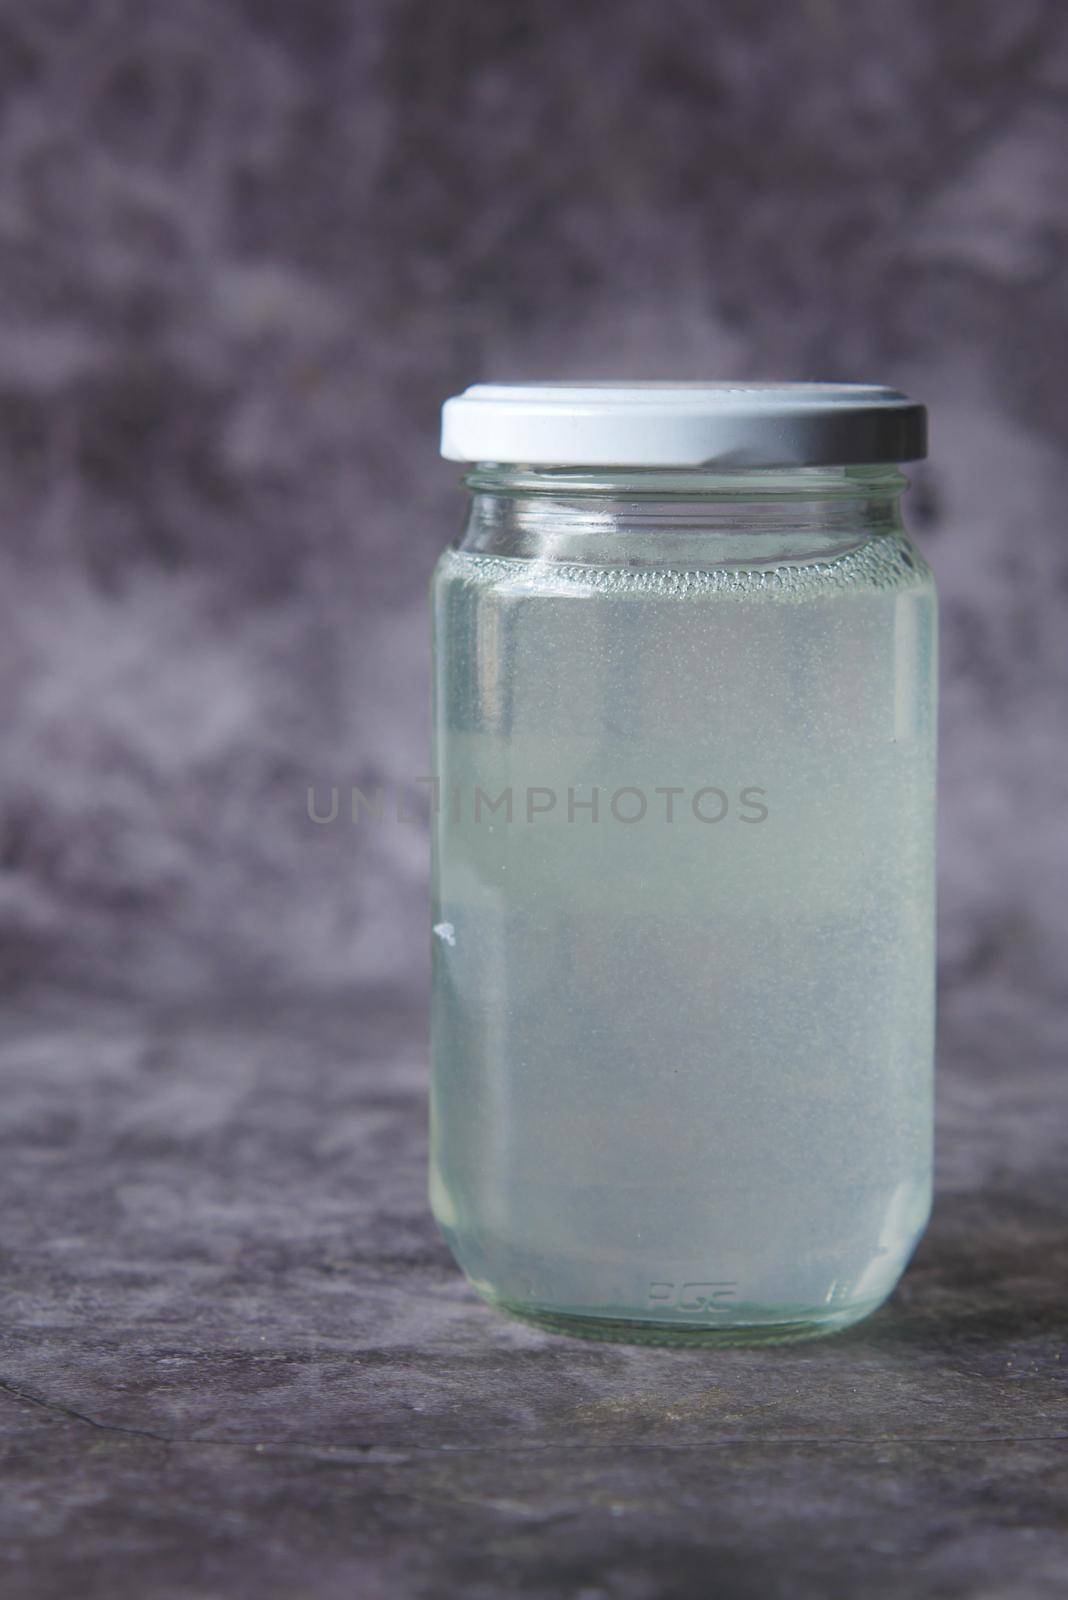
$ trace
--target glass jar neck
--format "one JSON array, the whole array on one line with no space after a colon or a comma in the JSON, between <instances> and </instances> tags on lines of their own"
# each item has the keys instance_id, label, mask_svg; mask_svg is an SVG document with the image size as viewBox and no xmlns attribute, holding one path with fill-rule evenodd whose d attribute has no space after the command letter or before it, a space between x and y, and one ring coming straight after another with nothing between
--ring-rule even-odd
<instances>
[{"instance_id":1,"label":"glass jar neck","mask_svg":"<svg viewBox=\"0 0 1068 1600\"><path fill-rule=\"evenodd\" d=\"M585 563L700 567L730 565L747 566L832 559L875 537L901 534L900 496L908 481L898 469L883 467L815 467L779 469L575 468L477 464L464 479L472 494L469 519L459 542L464 551L498 557Z\"/></svg>"}]
</instances>

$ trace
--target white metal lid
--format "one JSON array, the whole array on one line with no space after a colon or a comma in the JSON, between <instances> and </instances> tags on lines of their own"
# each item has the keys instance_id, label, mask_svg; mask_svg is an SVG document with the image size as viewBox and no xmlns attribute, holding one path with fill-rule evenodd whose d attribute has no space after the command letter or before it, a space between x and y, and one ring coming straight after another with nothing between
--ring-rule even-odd
<instances>
[{"instance_id":1,"label":"white metal lid","mask_svg":"<svg viewBox=\"0 0 1068 1600\"><path fill-rule=\"evenodd\" d=\"M813 465L859 465L908 461L926 455L926 411L899 391L876 385L825 383L575 383L479 384L444 402L441 453L447 460L570 466L710 466L760 468Z\"/></svg>"}]
</instances>

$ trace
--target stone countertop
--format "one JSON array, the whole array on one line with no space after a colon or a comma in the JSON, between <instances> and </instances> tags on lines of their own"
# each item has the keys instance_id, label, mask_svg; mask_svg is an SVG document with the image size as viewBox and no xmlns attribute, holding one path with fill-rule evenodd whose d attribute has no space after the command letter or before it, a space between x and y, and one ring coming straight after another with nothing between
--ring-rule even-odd
<instances>
[{"instance_id":1,"label":"stone countertop","mask_svg":"<svg viewBox=\"0 0 1068 1600\"><path fill-rule=\"evenodd\" d=\"M1065 1305L1068 1264L1062 1017L979 990L948 997L942 1012L939 1198L929 1233L895 1299L867 1323L822 1344L713 1352L600 1346L544 1335L496 1316L464 1288L424 1205L425 1052L419 1008L386 995L175 1005L54 993L8 1001L0 1028L2 1111L0 1588L6 1600L245 1600L405 1597L792 1597L1061 1596L1068 1557Z\"/></svg>"}]
</instances>

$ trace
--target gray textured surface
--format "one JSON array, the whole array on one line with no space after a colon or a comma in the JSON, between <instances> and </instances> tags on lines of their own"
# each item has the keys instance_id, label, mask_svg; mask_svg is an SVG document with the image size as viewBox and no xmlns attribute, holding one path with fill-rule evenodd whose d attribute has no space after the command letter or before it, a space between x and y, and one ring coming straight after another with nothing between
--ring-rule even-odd
<instances>
[{"instance_id":1,"label":"gray textured surface","mask_svg":"<svg viewBox=\"0 0 1068 1600\"><path fill-rule=\"evenodd\" d=\"M422 1033L384 999L206 1009L45 1000L6 1019L0 1053L6 1093L0 1212L4 1219L0 1584L5 1600L226 1597L471 1596L768 1597L1059 1597L1068 1560L1065 1288L1066 1127L1046 1114L1066 1039L1055 1016L1034 1013L1028 1037L996 1005L945 1016L940 1198L930 1233L894 1302L865 1325L826 1343L764 1351L686 1352L598 1347L541 1334L499 1319L464 1290L425 1212Z\"/></svg>"},{"instance_id":2,"label":"gray textured surface","mask_svg":"<svg viewBox=\"0 0 1068 1600\"><path fill-rule=\"evenodd\" d=\"M0 1258L4 1599L442 1594L1019 1596L1055 1593L1065 1525L1063 1052L1065 600L1068 16L1056 0L779 0L480 3L450 0L0 0L0 979L4 986ZM714 1356L584 1348L506 1326L468 1298L433 1235L423 1204L422 1155L425 838L418 822L360 829L309 824L307 784L399 782L425 771L425 578L460 512L452 469L434 460L439 399L477 378L584 375L867 378L903 386L932 406L933 461L917 477L911 514L944 590L942 945L944 1016L940 1198L931 1232L897 1299L875 1322L824 1348Z\"/></svg>"}]
</instances>

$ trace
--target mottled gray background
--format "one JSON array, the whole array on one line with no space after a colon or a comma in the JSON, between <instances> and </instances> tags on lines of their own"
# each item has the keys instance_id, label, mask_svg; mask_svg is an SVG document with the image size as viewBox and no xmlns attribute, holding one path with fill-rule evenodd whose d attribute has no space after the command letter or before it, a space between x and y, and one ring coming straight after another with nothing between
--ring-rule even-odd
<instances>
[{"instance_id":1,"label":"mottled gray background","mask_svg":"<svg viewBox=\"0 0 1068 1600\"><path fill-rule=\"evenodd\" d=\"M425 841L421 827L315 830L306 819L306 781L388 782L426 769L426 577L460 516L455 469L435 459L442 397L482 377L574 375L867 378L902 385L931 406L933 451L910 510L944 588L943 961L950 982L988 974L1043 992L1058 981L1068 901L1056 871L1067 780L1061 755L1066 577L1068 19L1056 3L740 3L480 4L467 0L9 0L0 9L0 490L2 513L3 942L7 973L175 987L345 986L354 974L423 986Z\"/></svg>"},{"instance_id":2,"label":"mottled gray background","mask_svg":"<svg viewBox=\"0 0 1068 1600\"><path fill-rule=\"evenodd\" d=\"M1053 1505L1042 1503L1039 1544L988 1543L989 1526L1019 1530L1050 1462L1041 1455L1008 1486L983 1462L902 1467L909 1490L854 1488L854 1473L775 1459L776 1499L716 1518L699 1484L738 1494L703 1453L722 1424L705 1385L714 1369L736 1448L876 1426L853 1377L880 1393L879 1436L1014 1429L1012 1380L1040 1350L1050 1388L1029 1387L1028 1438L1050 1439L1045 1397L1064 1395L1048 1336L1064 1291L1048 1273L1064 1242L1063 1148L1056 1130L1063 1024L1068 378L1068 12L1055 0L613 0L1 0L0 12L0 976L5 986L2 1270L8 1382L33 1431L5 1550L30 1556L8 1593L190 1596L438 1592L477 1593L702 1594L711 1570L737 1595L875 1593L924 1593L993 1595L1029 1570L1036 1593L1054 1593ZM581 1350L499 1325L467 1299L427 1221L421 1191L426 839L419 823L315 829L306 816L307 783L390 783L426 771L426 579L461 512L455 470L435 459L441 398L482 377L569 376L857 378L901 385L932 408L932 462L916 474L909 512L944 592L941 898L944 1062L940 1212L895 1312L825 1352L756 1361ZM500 1441L575 1435L604 1446L675 1434L701 1435L675 1476L670 1526L641 1494L646 1522L625 1539L570 1456L493 1500ZM449 1498L430 1465L408 1478L403 1438L446 1449L456 1406L494 1434L478 1480ZM152 1450L188 1448L237 1440L198 1500L207 1455L172 1480L173 1523L158 1509ZM386 1438L397 1484L317 1489L335 1457ZM324 1397L340 1370L368 1421ZM805 1516L819 1518L826 1542L796 1554ZM135 1563L131 1590L110 1563L117 1543ZM376 1413L360 1362L393 1397ZM461 1545L435 1544L435 1528L456 1516ZM867 1570L887 1523L895 1556ZM250 1452L295 1439L269 1468ZM550 1487L588 1519L570 1527Z\"/></svg>"}]
</instances>

